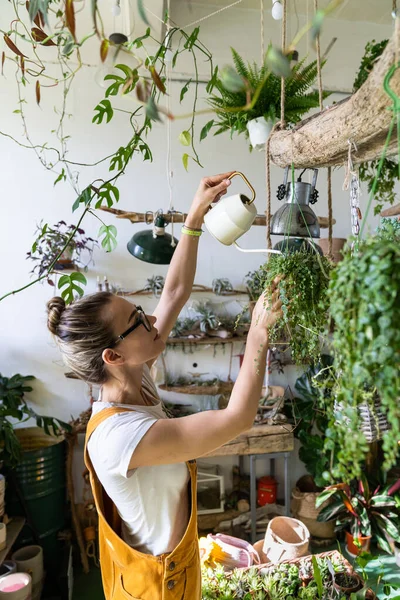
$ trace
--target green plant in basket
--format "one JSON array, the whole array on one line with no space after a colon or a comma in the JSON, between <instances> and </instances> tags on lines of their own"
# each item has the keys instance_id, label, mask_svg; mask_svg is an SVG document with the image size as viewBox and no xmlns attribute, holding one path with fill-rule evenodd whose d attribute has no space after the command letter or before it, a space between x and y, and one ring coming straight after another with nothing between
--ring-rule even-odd
<instances>
[{"instance_id":1,"label":"green plant in basket","mask_svg":"<svg viewBox=\"0 0 400 600\"><path fill-rule=\"evenodd\" d=\"M329 301L327 292L332 265L328 259L314 252L299 251L280 255L273 255L263 267L260 276L264 289L271 289L273 283L276 278L280 277L278 288L282 305L283 317L270 329L269 336L270 345L283 339L289 341L294 362L299 365L319 362L321 352L321 337L327 330Z\"/></svg>"},{"instance_id":2,"label":"green plant in basket","mask_svg":"<svg viewBox=\"0 0 400 600\"><path fill-rule=\"evenodd\" d=\"M329 291L331 314L335 324L333 343L335 358L332 380L332 391L331 400L327 407L330 418L330 425L326 432L327 439L325 447L329 451L334 446L339 448L331 469L332 479L347 482L361 474L361 466L369 449L360 426L360 406L370 405L373 413L375 399L379 398L384 414L390 427L378 432L383 441L384 469L388 470L395 462L399 452L398 443L400 436L400 370L400 227L396 221L385 220L375 236L370 235L360 242L358 252L352 254L348 251L333 273Z\"/></svg>"}]
</instances>

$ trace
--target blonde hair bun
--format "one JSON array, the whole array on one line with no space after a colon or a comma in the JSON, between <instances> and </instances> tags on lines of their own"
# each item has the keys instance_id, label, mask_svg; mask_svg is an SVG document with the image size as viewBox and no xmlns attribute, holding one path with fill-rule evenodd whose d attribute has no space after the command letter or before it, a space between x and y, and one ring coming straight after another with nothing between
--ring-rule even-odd
<instances>
[{"instance_id":1,"label":"blonde hair bun","mask_svg":"<svg viewBox=\"0 0 400 600\"><path fill-rule=\"evenodd\" d=\"M61 317L66 307L66 304L63 298L58 296L54 296L47 304L47 309L48 313L47 324L48 328L52 334L57 335L58 329L60 322Z\"/></svg>"}]
</instances>

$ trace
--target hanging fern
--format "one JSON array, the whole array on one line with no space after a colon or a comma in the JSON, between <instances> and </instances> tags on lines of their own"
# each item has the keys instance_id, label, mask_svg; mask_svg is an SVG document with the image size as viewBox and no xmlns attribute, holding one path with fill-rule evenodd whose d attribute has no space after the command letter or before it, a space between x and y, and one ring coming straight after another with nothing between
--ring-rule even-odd
<instances>
[{"instance_id":1,"label":"hanging fern","mask_svg":"<svg viewBox=\"0 0 400 600\"><path fill-rule=\"evenodd\" d=\"M237 75L246 83L241 91L231 91L226 89L221 79L217 81L215 88L218 93L213 95L208 101L215 110L217 117L212 126L216 129L215 135L228 131L248 135L247 124L252 119L263 116L268 119L279 119L281 115L280 107L281 103L281 79L270 72L265 64L260 67L255 63L246 63L236 50L231 48L233 60ZM319 106L319 95L317 91L307 92L317 79L317 65L316 60L305 66L305 58L292 68L292 73L285 81L285 116L288 124L296 124L311 109ZM262 85L262 88L254 107L249 110L231 110L239 109L248 103L248 92L253 96ZM330 94L324 91L324 99Z\"/></svg>"}]
</instances>

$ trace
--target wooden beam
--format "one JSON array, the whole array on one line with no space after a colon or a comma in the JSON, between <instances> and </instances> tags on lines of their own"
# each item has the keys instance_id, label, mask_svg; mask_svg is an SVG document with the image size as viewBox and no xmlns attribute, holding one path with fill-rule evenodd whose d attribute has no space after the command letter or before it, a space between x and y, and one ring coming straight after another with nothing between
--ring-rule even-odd
<instances>
[{"instance_id":1,"label":"wooden beam","mask_svg":"<svg viewBox=\"0 0 400 600\"><path fill-rule=\"evenodd\" d=\"M392 206L382 211L380 214L381 217L388 217L399 216L400 214L400 204L398 204L393 206Z\"/></svg>"},{"instance_id":2,"label":"wooden beam","mask_svg":"<svg viewBox=\"0 0 400 600\"><path fill-rule=\"evenodd\" d=\"M153 221L153 213L141 213L126 211L119 209L102 206L99 208L106 212L113 214L120 219L127 219L131 221L131 223L146 223L151 224ZM266 219L265 215L257 215L253 225L266 227ZM187 217L187 213L176 213L174 216L174 223L183 223ZM328 228L328 217L318 217L320 228ZM162 215L169 223L172 217L167 213ZM336 220L332 219L332 225L336 224Z\"/></svg>"},{"instance_id":3,"label":"wooden beam","mask_svg":"<svg viewBox=\"0 0 400 600\"><path fill-rule=\"evenodd\" d=\"M217 449L203 456L206 457L217 456L257 454L292 451L294 447L294 439L293 428L289 425L257 425L238 437Z\"/></svg>"},{"instance_id":4,"label":"wooden beam","mask_svg":"<svg viewBox=\"0 0 400 600\"><path fill-rule=\"evenodd\" d=\"M349 140L357 145L357 152L353 154L353 163L360 163L375 159L381 155L393 114L391 110L392 102L383 89L384 77L395 62L396 48L400 42L399 35L400 27L395 27L394 33L380 59L376 64L366 81L356 93L344 100L301 122L292 130L277 131L272 134L270 141L271 160L274 164L283 168L293 163L296 168L340 166L347 160ZM400 95L400 69L397 69L389 83L393 91ZM388 149L388 156L397 151L397 135L395 130Z\"/></svg>"}]
</instances>

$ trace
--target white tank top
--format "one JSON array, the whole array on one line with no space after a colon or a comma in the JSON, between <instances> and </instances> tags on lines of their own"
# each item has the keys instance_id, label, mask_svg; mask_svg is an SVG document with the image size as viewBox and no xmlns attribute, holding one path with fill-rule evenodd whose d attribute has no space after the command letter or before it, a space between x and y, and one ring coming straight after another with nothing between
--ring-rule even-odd
<instances>
[{"instance_id":1,"label":"white tank top","mask_svg":"<svg viewBox=\"0 0 400 600\"><path fill-rule=\"evenodd\" d=\"M89 439L88 450L92 464L103 487L116 506L122 520L122 538L132 547L141 552L158 555L172 551L182 539L189 521L188 484L190 477L189 472L185 463L141 467L129 471L129 463L137 445L153 424L159 419L168 418L163 409L161 402L147 366L144 365L141 395L152 405L116 404L104 402L100 399L93 404L93 415L108 407L116 406L132 410L108 418L98 426Z\"/></svg>"}]
</instances>

